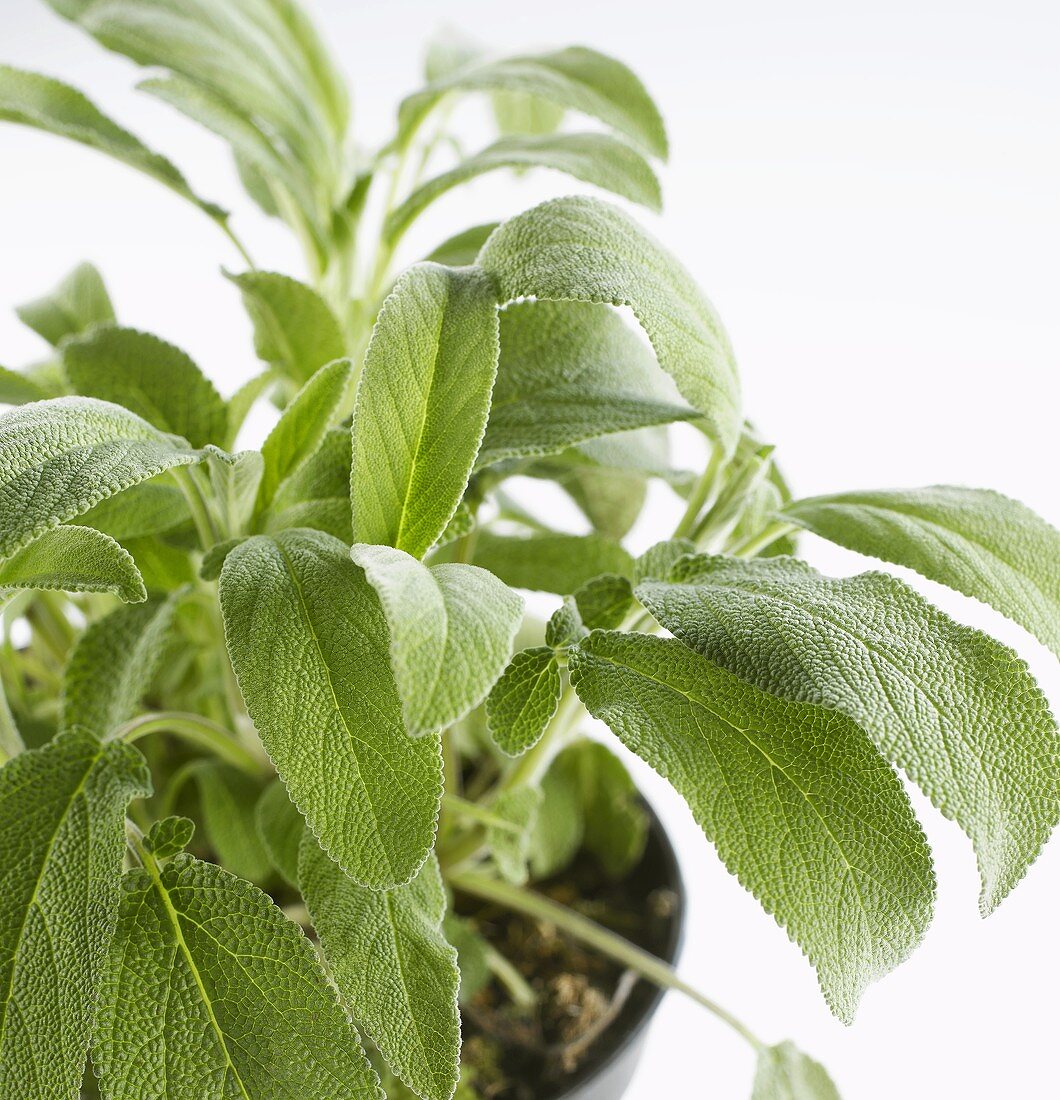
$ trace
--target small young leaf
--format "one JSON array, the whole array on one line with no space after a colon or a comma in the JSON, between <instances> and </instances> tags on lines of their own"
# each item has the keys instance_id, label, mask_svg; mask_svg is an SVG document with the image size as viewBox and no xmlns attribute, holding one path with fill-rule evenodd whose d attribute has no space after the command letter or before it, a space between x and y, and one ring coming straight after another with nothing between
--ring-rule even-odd
<instances>
[{"instance_id":1,"label":"small young leaf","mask_svg":"<svg viewBox=\"0 0 1060 1100\"><path fill-rule=\"evenodd\" d=\"M552 134L558 129L566 114L564 108L545 100L519 92L497 91L491 95L494 118L499 132L508 135L539 135Z\"/></svg>"},{"instance_id":2,"label":"small young leaf","mask_svg":"<svg viewBox=\"0 0 1060 1100\"><path fill-rule=\"evenodd\" d=\"M42 748L21 753L0 770L0 1093L5 1098L32 1096L70 1097L80 1082L118 903L126 807L134 797L146 797L152 788L146 765L137 750L117 741L104 746L86 732L61 734Z\"/></svg>"},{"instance_id":3,"label":"small young leaf","mask_svg":"<svg viewBox=\"0 0 1060 1100\"><path fill-rule=\"evenodd\" d=\"M553 533L534 534L527 536L503 536L484 531L479 535L475 548L475 563L491 571L511 587L567 594L575 591L588 581L603 573L632 575L632 559L619 543L599 535L584 536Z\"/></svg>"},{"instance_id":4,"label":"small young leaf","mask_svg":"<svg viewBox=\"0 0 1060 1100\"><path fill-rule=\"evenodd\" d=\"M97 529L123 544L130 539L137 539L170 531L177 526L190 522L190 514L184 494L176 486L150 481L138 484L114 496L106 498L79 517L81 524Z\"/></svg>"},{"instance_id":5,"label":"small young leaf","mask_svg":"<svg viewBox=\"0 0 1060 1100\"><path fill-rule=\"evenodd\" d=\"M208 458L209 476L220 515L223 530L238 533L245 531L250 522L259 493L264 472L264 458L259 451L247 451L231 454L213 446L205 448Z\"/></svg>"},{"instance_id":6,"label":"small young leaf","mask_svg":"<svg viewBox=\"0 0 1060 1100\"><path fill-rule=\"evenodd\" d=\"M180 349L152 335L132 329L106 326L66 340L61 348L64 369L75 391L80 394L121 405L164 432L182 437L196 447L222 442L227 436L227 410L218 392L189 356Z\"/></svg>"},{"instance_id":7,"label":"small young leaf","mask_svg":"<svg viewBox=\"0 0 1060 1100\"><path fill-rule=\"evenodd\" d=\"M529 878L528 863L532 838L542 800L540 788L525 786L503 792L488 807L489 812L497 821L487 826L487 840L493 861L502 877L517 885L523 885Z\"/></svg>"},{"instance_id":8,"label":"small young leaf","mask_svg":"<svg viewBox=\"0 0 1060 1100\"><path fill-rule=\"evenodd\" d=\"M425 1100L450 1100L459 1076L460 1022L457 1001L459 980L456 951L447 943L442 928L446 905L445 889L436 859L430 858L410 883L385 891L369 891L352 880L323 852L310 835L302 843L299 870L300 885L331 974L355 1022L367 1033L399 1078Z\"/></svg>"},{"instance_id":9,"label":"small young leaf","mask_svg":"<svg viewBox=\"0 0 1060 1100\"><path fill-rule=\"evenodd\" d=\"M184 816L170 816L154 822L143 840L144 847L158 859L169 858L183 851L191 841L195 830L194 823Z\"/></svg>"},{"instance_id":10,"label":"small young leaf","mask_svg":"<svg viewBox=\"0 0 1060 1100\"><path fill-rule=\"evenodd\" d=\"M238 876L256 882L266 882L272 867L272 860L259 835L255 819L255 808L261 793L261 785L256 780L228 764L204 760L194 773L202 812L202 819L207 839L219 862Z\"/></svg>"},{"instance_id":11,"label":"small young leaf","mask_svg":"<svg viewBox=\"0 0 1060 1100\"><path fill-rule=\"evenodd\" d=\"M918 489L851 493L800 500L786 506L782 517L820 536L855 551L913 569L924 576L984 602L1026 628L1060 657L1060 533L1027 507L994 491L947 486Z\"/></svg>"},{"instance_id":12,"label":"small young leaf","mask_svg":"<svg viewBox=\"0 0 1060 1100\"><path fill-rule=\"evenodd\" d=\"M173 467L199 462L200 454L168 438L139 417L118 406L86 398L74 397L55 399L14 409L0 416L0 558L6 558L47 531L82 514L102 500Z\"/></svg>"},{"instance_id":13,"label":"small young leaf","mask_svg":"<svg viewBox=\"0 0 1060 1100\"><path fill-rule=\"evenodd\" d=\"M290 799L281 780L275 780L263 791L255 809L255 820L258 834L274 868L293 886L298 887L298 873L299 851L303 836L306 832L304 818Z\"/></svg>"},{"instance_id":14,"label":"small young leaf","mask_svg":"<svg viewBox=\"0 0 1060 1100\"><path fill-rule=\"evenodd\" d=\"M800 1051L791 1042L785 1042L760 1051L751 1100L841 1100L838 1091L823 1066Z\"/></svg>"},{"instance_id":15,"label":"small young leaf","mask_svg":"<svg viewBox=\"0 0 1060 1100\"><path fill-rule=\"evenodd\" d=\"M635 561L634 579L637 584L647 580L667 580L676 562L688 555L694 555L697 551L696 545L691 539L678 538L657 543Z\"/></svg>"},{"instance_id":16,"label":"small young leaf","mask_svg":"<svg viewBox=\"0 0 1060 1100\"><path fill-rule=\"evenodd\" d=\"M610 204L589 198L573 197L548 201L503 223L488 240L478 258L479 265L497 279L502 303L529 296L544 300L570 299L630 306L650 339L660 365L671 376L684 399L701 414L718 442L728 450L735 449L742 425L739 385L734 357L726 332L714 310L685 269L626 214Z\"/></svg>"},{"instance_id":17,"label":"small young leaf","mask_svg":"<svg viewBox=\"0 0 1060 1100\"><path fill-rule=\"evenodd\" d=\"M553 614L546 625L545 638L546 645L556 650L564 649L584 637L588 632L581 618L574 596L565 596L561 605Z\"/></svg>"},{"instance_id":18,"label":"small young leaf","mask_svg":"<svg viewBox=\"0 0 1060 1100\"><path fill-rule=\"evenodd\" d=\"M259 358L299 386L305 383L323 366L346 355L347 348L340 324L324 299L308 286L285 275L267 272L255 271L228 276L241 291L244 303L254 325L255 350Z\"/></svg>"},{"instance_id":19,"label":"small young leaf","mask_svg":"<svg viewBox=\"0 0 1060 1100\"><path fill-rule=\"evenodd\" d=\"M361 884L380 890L411 880L433 844L442 780L440 739L434 735L412 740L405 731L389 659L389 631L377 595L341 541L321 533L304 530L248 539L229 553L220 577L220 593L228 649L249 712L291 796L325 849Z\"/></svg>"},{"instance_id":20,"label":"small young leaf","mask_svg":"<svg viewBox=\"0 0 1060 1100\"><path fill-rule=\"evenodd\" d=\"M126 602L137 603L148 598L144 583L131 554L109 536L90 527L60 526L49 531L4 561L0 562L0 589L52 589L73 592L109 592Z\"/></svg>"},{"instance_id":21,"label":"small young leaf","mask_svg":"<svg viewBox=\"0 0 1060 1100\"><path fill-rule=\"evenodd\" d=\"M79 265L48 294L16 308L18 318L56 348L65 338L83 333L93 325L113 323L117 318L100 273L90 264L84 263Z\"/></svg>"},{"instance_id":22,"label":"small young leaf","mask_svg":"<svg viewBox=\"0 0 1060 1100\"><path fill-rule=\"evenodd\" d=\"M381 1100L381 1092L354 1030L347 1022L308 939L261 891L222 869L181 853L161 868L148 853L144 868L127 872L93 1052L105 1095L114 1100L144 1100L158 1096L161 1082L166 1100L226 1100L230 1098L298 1096L299 1100Z\"/></svg>"},{"instance_id":23,"label":"small young leaf","mask_svg":"<svg viewBox=\"0 0 1060 1100\"><path fill-rule=\"evenodd\" d=\"M355 544L350 556L364 571L380 600L389 626L391 664L402 705L406 729L413 738L447 728L482 702L502 673L512 653L513 642L522 618L523 600L485 569L463 564L443 564L429 568L402 551L388 547Z\"/></svg>"},{"instance_id":24,"label":"small young leaf","mask_svg":"<svg viewBox=\"0 0 1060 1100\"><path fill-rule=\"evenodd\" d=\"M556 712L562 689L561 679L554 652L550 646L528 648L516 653L487 698L486 709L489 731L495 743L507 756L519 756L538 742Z\"/></svg>"},{"instance_id":25,"label":"small young leaf","mask_svg":"<svg viewBox=\"0 0 1060 1100\"><path fill-rule=\"evenodd\" d=\"M475 268L452 269L422 263L407 270L398 280L381 311L368 349L353 420L352 504L355 541L393 546L421 558L440 536L464 495L486 424L498 360L498 325L495 295L491 280Z\"/></svg>"},{"instance_id":26,"label":"small young leaf","mask_svg":"<svg viewBox=\"0 0 1060 1100\"><path fill-rule=\"evenodd\" d=\"M753 561L700 555L683 559L674 566L670 583L650 581L637 586L637 596L659 621L686 644L767 691L840 710L859 724L874 740L886 757L903 769L941 811L964 828L976 848L983 884L982 909L989 913L1021 879L1060 817L1060 737L1047 703L1027 669L1011 650L976 630L959 625L898 579L877 572L833 581L798 560L781 558Z\"/></svg>"},{"instance_id":27,"label":"small young leaf","mask_svg":"<svg viewBox=\"0 0 1060 1100\"><path fill-rule=\"evenodd\" d=\"M607 305L577 301L539 301L511 304L500 315L500 360L489 422L477 462L480 467L511 457L557 453L573 444L610 433L694 418L698 414L685 405L649 350L619 315Z\"/></svg>"},{"instance_id":28,"label":"small young leaf","mask_svg":"<svg viewBox=\"0 0 1060 1100\"><path fill-rule=\"evenodd\" d=\"M265 522L265 532L270 533L300 526L323 530L348 543L351 539L352 525L350 491L351 441L349 428L337 427L329 430L318 448L283 484L278 491Z\"/></svg>"},{"instance_id":29,"label":"small young leaf","mask_svg":"<svg viewBox=\"0 0 1060 1100\"><path fill-rule=\"evenodd\" d=\"M424 258L425 261L452 267L460 267L473 265L480 250L499 223L489 223L472 227L452 236L443 242Z\"/></svg>"},{"instance_id":30,"label":"small young leaf","mask_svg":"<svg viewBox=\"0 0 1060 1100\"><path fill-rule=\"evenodd\" d=\"M587 629L616 629L622 624L633 605L633 591L629 580L625 576L605 574L588 581L573 594L580 618Z\"/></svg>"},{"instance_id":31,"label":"small young leaf","mask_svg":"<svg viewBox=\"0 0 1060 1100\"><path fill-rule=\"evenodd\" d=\"M503 138L478 153L462 161L454 168L422 184L388 217L384 231L392 242L401 238L409 226L425 209L448 191L478 176L501 169L550 168L609 191L657 211L661 209L661 190L658 179L647 161L628 145L606 134L590 133L566 133L562 134L515 136Z\"/></svg>"},{"instance_id":32,"label":"small young leaf","mask_svg":"<svg viewBox=\"0 0 1060 1100\"><path fill-rule=\"evenodd\" d=\"M270 369L252 377L237 389L227 401L228 436L225 442L225 447L231 450L234 446L248 415L256 403L267 394L277 381L277 374Z\"/></svg>"},{"instance_id":33,"label":"small young leaf","mask_svg":"<svg viewBox=\"0 0 1060 1100\"><path fill-rule=\"evenodd\" d=\"M80 637L71 654L64 673L60 728L89 730L99 737L105 736L130 717L136 705L149 686L169 636L175 611L175 601L171 599L120 608L91 624Z\"/></svg>"},{"instance_id":34,"label":"small young leaf","mask_svg":"<svg viewBox=\"0 0 1060 1100\"><path fill-rule=\"evenodd\" d=\"M725 864L800 945L816 969L826 1000L839 1019L851 1021L864 987L902 962L920 942L932 914L934 880L926 842L898 779L863 732L845 716L822 707L780 699L742 681L673 639L595 631L568 654L571 680L590 713L606 722L625 744L675 785Z\"/></svg>"}]
</instances>

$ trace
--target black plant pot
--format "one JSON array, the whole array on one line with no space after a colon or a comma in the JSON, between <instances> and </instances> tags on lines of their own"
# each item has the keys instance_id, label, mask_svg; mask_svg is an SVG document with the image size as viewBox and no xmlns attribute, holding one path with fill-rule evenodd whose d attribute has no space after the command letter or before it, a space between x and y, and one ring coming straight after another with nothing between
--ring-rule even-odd
<instances>
[{"instance_id":1,"label":"black plant pot","mask_svg":"<svg viewBox=\"0 0 1060 1100\"><path fill-rule=\"evenodd\" d=\"M617 1018L599 1038L575 1073L564 1080L557 1091L542 1091L541 1100L619 1100L626 1092L643 1053L648 1030L665 991L642 979L637 983ZM652 951L670 964L676 963L683 940L686 905L686 896L676 855L662 824L652 808L646 806L652 821L643 859L631 877L630 884L637 894L647 899L657 891L667 891L673 899L673 905L658 932L658 940Z\"/></svg>"}]
</instances>

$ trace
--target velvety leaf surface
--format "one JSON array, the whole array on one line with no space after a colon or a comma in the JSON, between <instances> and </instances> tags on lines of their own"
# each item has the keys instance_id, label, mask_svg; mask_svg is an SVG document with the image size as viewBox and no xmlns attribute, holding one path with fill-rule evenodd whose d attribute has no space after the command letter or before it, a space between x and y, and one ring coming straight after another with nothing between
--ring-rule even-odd
<instances>
[{"instance_id":1,"label":"velvety leaf surface","mask_svg":"<svg viewBox=\"0 0 1060 1100\"><path fill-rule=\"evenodd\" d=\"M123 544L130 539L137 539L168 531L182 524L192 522L184 494L174 486L155 481L141 483L103 500L80 516L80 523L97 529Z\"/></svg>"},{"instance_id":2,"label":"velvety leaf surface","mask_svg":"<svg viewBox=\"0 0 1060 1100\"><path fill-rule=\"evenodd\" d=\"M475 546L475 563L493 572L510 587L548 591L563 594L571 593L593 578L604 573L626 575L632 573L632 558L619 543L600 535L537 534L527 535L499 535L484 530L479 536Z\"/></svg>"},{"instance_id":3,"label":"velvety leaf surface","mask_svg":"<svg viewBox=\"0 0 1060 1100\"><path fill-rule=\"evenodd\" d=\"M452 267L460 267L473 265L481 248L499 223L488 223L469 228L446 239L424 258L427 261Z\"/></svg>"},{"instance_id":4,"label":"velvety leaf surface","mask_svg":"<svg viewBox=\"0 0 1060 1100\"><path fill-rule=\"evenodd\" d=\"M553 650L550 646L528 648L516 653L488 697L486 707L489 731L494 741L503 752L510 756L519 756L537 743L557 710L562 688L561 678Z\"/></svg>"},{"instance_id":5,"label":"velvety leaf surface","mask_svg":"<svg viewBox=\"0 0 1060 1100\"><path fill-rule=\"evenodd\" d=\"M378 597L343 543L318 531L296 530L271 538L258 535L230 551L219 580L227 643L243 697L264 743L292 798L325 848L359 883L379 890L411 880L433 844L442 783L439 737L411 739L405 730L389 658L389 631Z\"/></svg>"},{"instance_id":6,"label":"velvety leaf surface","mask_svg":"<svg viewBox=\"0 0 1060 1100\"><path fill-rule=\"evenodd\" d=\"M266 882L272 867L272 860L258 832L255 817L256 806L261 792L261 783L229 764L205 760L195 771L204 828L211 848L219 861L235 875L256 882Z\"/></svg>"},{"instance_id":7,"label":"velvety leaf surface","mask_svg":"<svg viewBox=\"0 0 1060 1100\"><path fill-rule=\"evenodd\" d=\"M299 853L302 837L305 832L305 822L297 807L292 803L282 782L276 779L263 792L255 807L255 822L259 836L273 866L291 885L298 887L298 869Z\"/></svg>"},{"instance_id":8,"label":"velvety leaf surface","mask_svg":"<svg viewBox=\"0 0 1060 1100\"><path fill-rule=\"evenodd\" d=\"M184 850L194 835L195 824L186 817L174 815L155 821L143 839L144 847L158 859L168 858Z\"/></svg>"},{"instance_id":9,"label":"velvety leaf surface","mask_svg":"<svg viewBox=\"0 0 1060 1100\"><path fill-rule=\"evenodd\" d=\"M644 582L636 595L666 628L688 645L768 691L841 710L861 726L947 816L957 821L975 844L983 883L982 908L990 912L1022 877L1060 817L1060 739L1047 702L1025 666L1012 651L979 631L957 624L898 579L877 572L834 581L792 558L750 561L704 556L678 561L671 574L674 583Z\"/></svg>"},{"instance_id":10,"label":"velvety leaf surface","mask_svg":"<svg viewBox=\"0 0 1060 1100\"><path fill-rule=\"evenodd\" d=\"M17 406L45 399L52 395L43 388L31 377L26 373L6 367L0 365L0 404Z\"/></svg>"},{"instance_id":11,"label":"velvety leaf surface","mask_svg":"<svg viewBox=\"0 0 1060 1100\"><path fill-rule=\"evenodd\" d=\"M65 338L82 333L93 325L113 323L116 319L114 310L101 275L95 267L87 263L81 263L49 293L17 308L16 313L20 320L55 347Z\"/></svg>"},{"instance_id":12,"label":"velvety leaf surface","mask_svg":"<svg viewBox=\"0 0 1060 1100\"><path fill-rule=\"evenodd\" d=\"M786 1042L764 1049L759 1055L751 1100L840 1100L839 1093L823 1066L801 1052L791 1042Z\"/></svg>"},{"instance_id":13,"label":"velvety leaf surface","mask_svg":"<svg viewBox=\"0 0 1060 1100\"><path fill-rule=\"evenodd\" d=\"M927 845L900 783L863 732L847 717L821 707L780 699L744 682L673 639L595 631L568 654L571 680L590 713L606 722L624 743L675 785L725 864L799 944L816 969L826 999L838 1018L851 1021L864 987L902 962L922 940L932 912L934 882Z\"/></svg>"}]
</instances>

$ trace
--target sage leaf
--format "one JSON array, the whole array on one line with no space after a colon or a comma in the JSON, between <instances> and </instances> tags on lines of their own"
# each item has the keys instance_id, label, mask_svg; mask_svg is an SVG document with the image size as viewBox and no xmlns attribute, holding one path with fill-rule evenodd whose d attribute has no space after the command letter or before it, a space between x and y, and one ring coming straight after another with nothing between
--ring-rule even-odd
<instances>
[{"instance_id":1,"label":"sage leaf","mask_svg":"<svg viewBox=\"0 0 1060 1100\"><path fill-rule=\"evenodd\" d=\"M17 406L46 399L52 395L43 388L27 373L0 366L0 403L7 405Z\"/></svg>"},{"instance_id":2,"label":"sage leaf","mask_svg":"<svg viewBox=\"0 0 1060 1100\"><path fill-rule=\"evenodd\" d=\"M600 535L574 535L554 533L523 535L499 535L489 531L481 531L474 550L475 563L493 572L510 587L553 592L563 594L572 593L594 577L604 573L627 575L632 574L632 559L619 543Z\"/></svg>"},{"instance_id":3,"label":"sage leaf","mask_svg":"<svg viewBox=\"0 0 1060 1100\"><path fill-rule=\"evenodd\" d=\"M222 525L222 530L230 532L242 532L247 529L251 521L264 475L265 461L261 451L244 451L232 454L211 446L206 448L210 480Z\"/></svg>"},{"instance_id":4,"label":"sage leaf","mask_svg":"<svg viewBox=\"0 0 1060 1100\"><path fill-rule=\"evenodd\" d=\"M495 295L491 280L476 268L451 269L432 264L417 264L401 276L383 305L368 348L353 419L352 499L354 539L359 542L393 546L419 558L436 542L454 513L467 486L487 420L498 360L498 325Z\"/></svg>"},{"instance_id":5,"label":"sage leaf","mask_svg":"<svg viewBox=\"0 0 1060 1100\"><path fill-rule=\"evenodd\" d=\"M476 262L497 279L501 302L529 296L544 300L570 299L630 306L650 339L661 367L671 376L684 399L701 414L714 437L728 452L735 448L742 426L739 385L732 348L718 316L686 270L626 214L610 204L582 196L547 201L503 223L488 239Z\"/></svg>"},{"instance_id":6,"label":"sage leaf","mask_svg":"<svg viewBox=\"0 0 1060 1100\"><path fill-rule=\"evenodd\" d=\"M978 631L956 623L898 579L877 572L833 581L793 558L754 561L702 556L681 559L670 572L673 583L645 582L636 588L638 598L667 629L694 649L765 690L790 698L819 703L846 714L871 736L886 757L903 769L945 815L957 822L974 843L982 879L981 908L990 913L1023 876L1060 817L1060 737L1046 700L1025 666L1011 650Z\"/></svg>"},{"instance_id":7,"label":"sage leaf","mask_svg":"<svg viewBox=\"0 0 1060 1100\"><path fill-rule=\"evenodd\" d=\"M423 862L433 843L443 781L439 737L410 738L406 733L389 659L389 631L378 597L343 543L318 531L295 530L274 537L256 536L229 551L219 581L227 644L242 695L264 743L291 796L326 851L359 883L380 890L409 881Z\"/></svg>"},{"instance_id":8,"label":"sage leaf","mask_svg":"<svg viewBox=\"0 0 1060 1100\"><path fill-rule=\"evenodd\" d=\"M410 883L385 891L369 891L352 880L323 852L310 835L302 843L299 866L299 882L331 974L355 1022L367 1033L398 1077L424 1100L449 1100L455 1090L459 1074L460 1022L457 1000L459 981L456 951L446 941L442 927L446 906L445 888L436 859L430 857Z\"/></svg>"},{"instance_id":9,"label":"sage leaf","mask_svg":"<svg viewBox=\"0 0 1060 1100\"><path fill-rule=\"evenodd\" d=\"M65 338L81 334L96 324L114 323L116 319L113 307L101 275L95 267L87 263L82 263L66 276L50 293L16 308L18 318L56 348Z\"/></svg>"},{"instance_id":10,"label":"sage leaf","mask_svg":"<svg viewBox=\"0 0 1060 1100\"><path fill-rule=\"evenodd\" d=\"M917 489L862 492L803 499L784 507L783 518L846 548L915 570L924 576L981 601L1020 624L1060 657L1060 533L1027 507L995 491L946 486Z\"/></svg>"},{"instance_id":11,"label":"sage leaf","mask_svg":"<svg viewBox=\"0 0 1060 1100\"><path fill-rule=\"evenodd\" d=\"M538 742L558 708L562 687L561 678L554 652L550 646L528 648L516 653L487 698L486 709L489 732L497 746L508 756L519 756Z\"/></svg>"},{"instance_id":12,"label":"sage leaf","mask_svg":"<svg viewBox=\"0 0 1060 1100\"><path fill-rule=\"evenodd\" d=\"M351 540L352 522L350 493L351 441L349 428L336 427L329 430L318 448L279 488L264 523L265 533L296 527L310 527L327 532L347 543Z\"/></svg>"},{"instance_id":13,"label":"sage leaf","mask_svg":"<svg viewBox=\"0 0 1060 1100\"><path fill-rule=\"evenodd\" d=\"M112 1100L143 1100L157 1096L160 1081L167 1100L226 1100L230 1097L297 1097L301 1100L381 1100L382 1094L355 1032L346 1020L308 939L260 890L220 868L181 853L161 867L148 852L142 868L125 873L117 931L114 938L92 1055L105 1093Z\"/></svg>"},{"instance_id":14,"label":"sage leaf","mask_svg":"<svg viewBox=\"0 0 1060 1100\"><path fill-rule=\"evenodd\" d=\"M227 401L228 436L224 446L229 449L234 447L248 415L256 403L267 394L277 381L277 375L270 369L252 377L237 389Z\"/></svg>"},{"instance_id":15,"label":"sage leaf","mask_svg":"<svg viewBox=\"0 0 1060 1100\"><path fill-rule=\"evenodd\" d=\"M298 887L298 873L299 851L303 835L306 831L304 819L289 797L281 780L274 780L261 795L255 809L255 821L259 837L275 870L285 878L291 886Z\"/></svg>"},{"instance_id":16,"label":"sage leaf","mask_svg":"<svg viewBox=\"0 0 1060 1100\"><path fill-rule=\"evenodd\" d=\"M227 411L224 403L214 386L184 351L154 336L134 329L105 326L65 340L61 350L64 369L76 393L123 406L164 432L182 437L196 447L223 442L227 435Z\"/></svg>"},{"instance_id":17,"label":"sage leaf","mask_svg":"<svg viewBox=\"0 0 1060 1100\"><path fill-rule=\"evenodd\" d=\"M109 592L123 601L134 603L146 600L147 594L143 580L131 554L109 536L89 527L61 526L52 529L4 561L0 562L0 589L51 589L72 592Z\"/></svg>"},{"instance_id":18,"label":"sage leaf","mask_svg":"<svg viewBox=\"0 0 1060 1100\"><path fill-rule=\"evenodd\" d=\"M238 876L259 883L267 882L272 868L272 860L258 832L255 817L256 805L261 794L261 784L254 778L228 764L204 759L194 772L206 837L219 862Z\"/></svg>"},{"instance_id":19,"label":"sage leaf","mask_svg":"<svg viewBox=\"0 0 1060 1100\"><path fill-rule=\"evenodd\" d=\"M423 259L427 261L452 267L460 267L473 265L481 248L499 223L488 223L467 229L445 240Z\"/></svg>"},{"instance_id":20,"label":"sage leaf","mask_svg":"<svg viewBox=\"0 0 1060 1100\"><path fill-rule=\"evenodd\" d=\"M158 859L169 858L183 851L190 842L194 834L195 826L191 820L182 816L170 816L153 823L143 839L145 849Z\"/></svg>"},{"instance_id":21,"label":"sage leaf","mask_svg":"<svg viewBox=\"0 0 1060 1100\"><path fill-rule=\"evenodd\" d=\"M766 1048L759 1053L751 1100L840 1100L839 1093L823 1066L799 1050L789 1041Z\"/></svg>"},{"instance_id":22,"label":"sage leaf","mask_svg":"<svg viewBox=\"0 0 1060 1100\"><path fill-rule=\"evenodd\" d=\"M169 438L136 415L116 405L81 397L58 398L10 410L0 417L0 559L8 557L49 530L84 513L100 501L168 469L200 461L199 453Z\"/></svg>"},{"instance_id":23,"label":"sage leaf","mask_svg":"<svg viewBox=\"0 0 1060 1100\"><path fill-rule=\"evenodd\" d=\"M863 732L846 716L819 706L782 699L754 687L672 639L596 631L568 653L571 681L590 713L608 724L624 743L675 786L726 866L803 949L815 969L828 1005L841 1020L851 1022L864 987L902 962L921 941L933 910L934 880L926 842L898 779Z\"/></svg>"},{"instance_id":24,"label":"sage leaf","mask_svg":"<svg viewBox=\"0 0 1060 1100\"><path fill-rule=\"evenodd\" d=\"M489 805L488 810L494 821L487 825L486 834L491 856L501 876L516 885L524 885L530 876L528 864L533 836L542 800L542 792L538 786L523 786L502 792Z\"/></svg>"},{"instance_id":25,"label":"sage leaf","mask_svg":"<svg viewBox=\"0 0 1060 1100\"><path fill-rule=\"evenodd\" d=\"M623 576L604 574L587 582L574 593L575 603L582 623L588 629L616 629L623 623L633 606L633 592L629 579Z\"/></svg>"},{"instance_id":26,"label":"sage leaf","mask_svg":"<svg viewBox=\"0 0 1060 1100\"><path fill-rule=\"evenodd\" d=\"M390 659L408 733L414 737L445 729L468 713L484 699L507 665L522 617L523 600L485 569L463 564L442 564L429 568L402 551L388 547L357 544L349 552L376 591L389 626Z\"/></svg>"},{"instance_id":27,"label":"sage leaf","mask_svg":"<svg viewBox=\"0 0 1060 1100\"><path fill-rule=\"evenodd\" d=\"M104 745L85 732L61 734L42 748L18 754L0 772L0 1095L65 1098L74 1095L81 1080L108 948L118 910L126 809L132 798L148 796L151 786L145 762L134 748L119 742Z\"/></svg>"},{"instance_id":28,"label":"sage leaf","mask_svg":"<svg viewBox=\"0 0 1060 1100\"><path fill-rule=\"evenodd\" d=\"M124 545L126 540L137 539L170 531L174 528L192 522L185 497L178 488L155 481L141 482L115 496L106 498L80 516L80 524L98 529Z\"/></svg>"}]
</instances>

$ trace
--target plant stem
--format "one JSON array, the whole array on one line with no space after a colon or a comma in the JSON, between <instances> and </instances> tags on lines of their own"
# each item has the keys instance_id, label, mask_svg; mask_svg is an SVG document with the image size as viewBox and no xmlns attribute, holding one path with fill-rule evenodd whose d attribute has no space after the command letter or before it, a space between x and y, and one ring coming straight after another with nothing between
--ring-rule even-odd
<instances>
[{"instance_id":1,"label":"plant stem","mask_svg":"<svg viewBox=\"0 0 1060 1100\"><path fill-rule=\"evenodd\" d=\"M518 834L522 832L522 827L515 823L499 817L477 803L469 801L454 794L446 793L443 797L443 806L454 813L489 827L511 832Z\"/></svg>"},{"instance_id":2,"label":"plant stem","mask_svg":"<svg viewBox=\"0 0 1060 1100\"><path fill-rule=\"evenodd\" d=\"M536 782L545 771L555 752L558 740L567 733L581 712L581 703L573 688L568 683L553 719L538 742L518 759L512 768L503 775L495 791L499 793Z\"/></svg>"},{"instance_id":3,"label":"plant stem","mask_svg":"<svg viewBox=\"0 0 1060 1100\"><path fill-rule=\"evenodd\" d=\"M671 966L615 933L574 911L540 894L475 871L454 871L448 875L448 882L453 888L554 925L662 988L674 989L686 995L726 1024L757 1050L764 1050L764 1044L743 1024L719 1005L680 978Z\"/></svg>"},{"instance_id":4,"label":"plant stem","mask_svg":"<svg viewBox=\"0 0 1060 1100\"><path fill-rule=\"evenodd\" d=\"M725 461L724 452L716 445L706 466L696 482L689 497L687 506L671 537L675 539L690 536L701 513L717 492L718 484Z\"/></svg>"},{"instance_id":5,"label":"plant stem","mask_svg":"<svg viewBox=\"0 0 1060 1100\"><path fill-rule=\"evenodd\" d=\"M176 467L171 471L188 504L203 550L207 550L220 540L220 533L211 515L207 501L199 483L186 468Z\"/></svg>"},{"instance_id":6,"label":"plant stem","mask_svg":"<svg viewBox=\"0 0 1060 1100\"><path fill-rule=\"evenodd\" d=\"M190 743L210 751L222 759L243 771L256 776L264 771L266 762L263 758L252 753L225 728L193 713L171 711L149 713L133 719L117 729L112 737L132 743L154 732L168 732L180 737Z\"/></svg>"},{"instance_id":7,"label":"plant stem","mask_svg":"<svg viewBox=\"0 0 1060 1100\"><path fill-rule=\"evenodd\" d=\"M778 520L770 524L757 533L749 536L730 549L729 553L738 557L752 557L757 555L777 541L796 530L796 526L787 522Z\"/></svg>"},{"instance_id":8,"label":"plant stem","mask_svg":"<svg viewBox=\"0 0 1060 1100\"><path fill-rule=\"evenodd\" d=\"M529 1008L535 1005L538 999L536 993L516 967L500 952L490 945L486 952L486 961L492 974L506 990L514 1004L521 1008Z\"/></svg>"}]
</instances>

